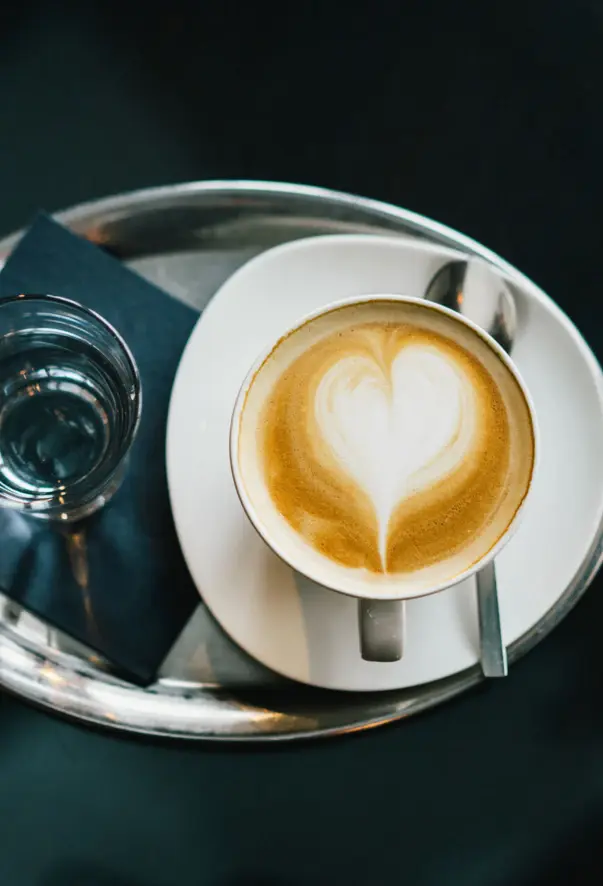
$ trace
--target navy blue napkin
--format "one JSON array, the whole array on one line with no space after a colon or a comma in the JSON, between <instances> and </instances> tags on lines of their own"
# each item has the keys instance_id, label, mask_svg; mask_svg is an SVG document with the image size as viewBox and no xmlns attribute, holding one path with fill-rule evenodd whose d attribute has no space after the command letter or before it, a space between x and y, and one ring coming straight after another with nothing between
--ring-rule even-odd
<instances>
[{"instance_id":1,"label":"navy blue napkin","mask_svg":"<svg viewBox=\"0 0 603 886\"><path fill-rule=\"evenodd\" d=\"M0 297L22 292L59 294L95 309L120 331L132 349L141 374L143 393L142 420L123 485L109 505L92 518L75 527L60 530L0 507L0 590L32 613L103 655L123 677L144 685L151 682L168 651L200 600L183 561L172 520L165 474L165 427L171 387L180 356L198 315L134 273L89 242L75 236L46 216L40 216L9 258L0 276Z\"/></svg>"}]
</instances>

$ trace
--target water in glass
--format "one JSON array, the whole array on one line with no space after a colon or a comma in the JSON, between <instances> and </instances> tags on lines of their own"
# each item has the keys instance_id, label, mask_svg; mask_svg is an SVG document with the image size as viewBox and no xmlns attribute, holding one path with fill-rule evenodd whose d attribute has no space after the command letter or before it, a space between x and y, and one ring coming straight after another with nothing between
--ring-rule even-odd
<instances>
[{"instance_id":1,"label":"water in glass","mask_svg":"<svg viewBox=\"0 0 603 886\"><path fill-rule=\"evenodd\" d=\"M0 502L33 510L54 511L68 519L75 512L97 509L92 502L99 497L115 477L135 431L139 393L131 357L113 331L95 315L85 316L85 309L62 304L49 306L37 316L30 309L28 322L13 323L0 339Z\"/></svg>"}]
</instances>

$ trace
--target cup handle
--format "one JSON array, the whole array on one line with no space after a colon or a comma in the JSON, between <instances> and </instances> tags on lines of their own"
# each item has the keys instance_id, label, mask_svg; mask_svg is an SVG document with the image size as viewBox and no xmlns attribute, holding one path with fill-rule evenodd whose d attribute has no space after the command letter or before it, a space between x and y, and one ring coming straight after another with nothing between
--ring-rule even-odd
<instances>
[{"instance_id":1,"label":"cup handle","mask_svg":"<svg viewBox=\"0 0 603 886\"><path fill-rule=\"evenodd\" d=\"M403 654L404 636L404 601L396 600L380 600L358 599L358 617L361 655L363 660L378 662L392 662L400 660Z\"/></svg>"}]
</instances>

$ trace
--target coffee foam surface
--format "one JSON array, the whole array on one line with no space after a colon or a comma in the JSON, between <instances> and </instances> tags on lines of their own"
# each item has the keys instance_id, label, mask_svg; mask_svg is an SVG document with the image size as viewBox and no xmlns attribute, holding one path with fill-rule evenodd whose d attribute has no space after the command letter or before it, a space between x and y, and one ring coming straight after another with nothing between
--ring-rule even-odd
<instances>
[{"instance_id":1,"label":"coffee foam surface","mask_svg":"<svg viewBox=\"0 0 603 886\"><path fill-rule=\"evenodd\" d=\"M291 546L325 570L324 582L337 581L334 569L356 574L361 582L433 584L451 580L483 556L506 530L528 489L534 458L534 440L528 407L513 374L480 337L452 318L421 305L384 300L339 308L311 321L279 342L256 373L248 390L239 429L239 463L246 490L271 538L278 538L282 551Z\"/></svg>"}]
</instances>

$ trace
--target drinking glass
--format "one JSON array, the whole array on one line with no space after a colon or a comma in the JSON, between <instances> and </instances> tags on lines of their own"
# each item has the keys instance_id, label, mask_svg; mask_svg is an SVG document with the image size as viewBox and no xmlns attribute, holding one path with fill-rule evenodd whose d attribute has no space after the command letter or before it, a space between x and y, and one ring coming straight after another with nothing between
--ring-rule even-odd
<instances>
[{"instance_id":1,"label":"drinking glass","mask_svg":"<svg viewBox=\"0 0 603 886\"><path fill-rule=\"evenodd\" d=\"M115 329L97 313L75 302L53 295L22 294L0 300L0 506L21 510L39 518L69 522L87 517L105 504L117 490L123 477L126 460L139 424L141 409L141 388L138 370L129 348Z\"/></svg>"}]
</instances>

